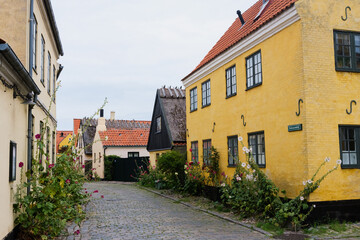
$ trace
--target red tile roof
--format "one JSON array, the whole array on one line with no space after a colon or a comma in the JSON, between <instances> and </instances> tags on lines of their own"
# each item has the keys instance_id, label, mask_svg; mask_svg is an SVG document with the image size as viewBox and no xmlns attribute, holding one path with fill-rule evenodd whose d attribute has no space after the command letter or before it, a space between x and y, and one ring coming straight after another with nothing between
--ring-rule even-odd
<instances>
[{"instance_id":1,"label":"red tile roof","mask_svg":"<svg viewBox=\"0 0 360 240\"><path fill-rule=\"evenodd\" d=\"M292 6L297 0L270 0L265 8L262 12L260 16L254 22L254 20L262 6L263 0L259 0L245 12L242 15L245 21L245 23L243 27L238 17L231 26L225 33L194 70L182 80L184 80L218 56L246 37L260 28L285 10Z\"/></svg>"},{"instance_id":2,"label":"red tile roof","mask_svg":"<svg viewBox=\"0 0 360 240\"><path fill-rule=\"evenodd\" d=\"M60 144L62 140L64 140L67 136L68 135L73 133L73 131L57 131L56 134L56 149L57 153L59 149L59 144Z\"/></svg>"},{"instance_id":3,"label":"red tile roof","mask_svg":"<svg viewBox=\"0 0 360 240\"><path fill-rule=\"evenodd\" d=\"M100 136L100 140L101 138L104 146L147 146L148 139L149 135L149 129L123 129L119 130L114 129L110 130L104 131L99 132Z\"/></svg>"}]
</instances>

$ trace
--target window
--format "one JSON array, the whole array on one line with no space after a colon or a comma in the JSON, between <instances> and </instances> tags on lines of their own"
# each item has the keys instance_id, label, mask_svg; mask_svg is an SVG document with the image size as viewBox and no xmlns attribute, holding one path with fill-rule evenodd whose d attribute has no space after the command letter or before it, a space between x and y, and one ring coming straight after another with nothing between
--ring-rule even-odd
<instances>
[{"instance_id":1,"label":"window","mask_svg":"<svg viewBox=\"0 0 360 240\"><path fill-rule=\"evenodd\" d=\"M250 148L252 149L252 155L255 161L258 165L260 167L264 167L266 166L265 157L265 149L264 132L259 132L257 133L252 133L248 135L249 147Z\"/></svg>"},{"instance_id":2,"label":"window","mask_svg":"<svg viewBox=\"0 0 360 240\"><path fill-rule=\"evenodd\" d=\"M50 96L51 94L51 90L50 92L51 87L50 86L51 70L51 56L49 51L48 54L48 69L47 84L47 91Z\"/></svg>"},{"instance_id":3,"label":"window","mask_svg":"<svg viewBox=\"0 0 360 240\"><path fill-rule=\"evenodd\" d=\"M210 163L211 146L211 140L203 140L203 161L204 165L209 165Z\"/></svg>"},{"instance_id":4,"label":"window","mask_svg":"<svg viewBox=\"0 0 360 240\"><path fill-rule=\"evenodd\" d=\"M94 163L96 163L96 153L94 153Z\"/></svg>"},{"instance_id":5,"label":"window","mask_svg":"<svg viewBox=\"0 0 360 240\"><path fill-rule=\"evenodd\" d=\"M40 80L44 86L44 78L45 72L44 74L45 68L44 70L45 60L45 41L42 35L41 38L41 67L40 72L41 70Z\"/></svg>"},{"instance_id":6,"label":"window","mask_svg":"<svg viewBox=\"0 0 360 240\"><path fill-rule=\"evenodd\" d=\"M36 70L37 66L36 62L37 60L36 54L37 50L37 21L35 17L36 16L33 16L34 20L33 18L33 69Z\"/></svg>"},{"instance_id":7,"label":"window","mask_svg":"<svg viewBox=\"0 0 360 240\"><path fill-rule=\"evenodd\" d=\"M102 158L101 153L101 152L99 152L99 164L101 161L101 156Z\"/></svg>"},{"instance_id":8,"label":"window","mask_svg":"<svg viewBox=\"0 0 360 240\"><path fill-rule=\"evenodd\" d=\"M50 129L48 126L46 129L46 160L51 160L49 159L50 153Z\"/></svg>"},{"instance_id":9,"label":"window","mask_svg":"<svg viewBox=\"0 0 360 240\"><path fill-rule=\"evenodd\" d=\"M55 133L53 130L52 135L52 159L51 161L53 165L55 162Z\"/></svg>"},{"instance_id":10,"label":"window","mask_svg":"<svg viewBox=\"0 0 360 240\"><path fill-rule=\"evenodd\" d=\"M43 139L44 131L44 124L41 120L40 123L40 141L44 140ZM43 150L41 146L39 146L39 160L41 164L42 160L43 154L40 153L43 151Z\"/></svg>"},{"instance_id":11,"label":"window","mask_svg":"<svg viewBox=\"0 0 360 240\"><path fill-rule=\"evenodd\" d=\"M55 76L56 70L55 65L53 65L53 99L52 99L55 104L55 100L56 86L56 74Z\"/></svg>"},{"instance_id":12,"label":"window","mask_svg":"<svg viewBox=\"0 0 360 240\"><path fill-rule=\"evenodd\" d=\"M205 81L207 82L202 83L202 107L209 106L211 103L211 97L210 84L210 80Z\"/></svg>"},{"instance_id":13,"label":"window","mask_svg":"<svg viewBox=\"0 0 360 240\"><path fill-rule=\"evenodd\" d=\"M229 97L236 95L236 70L234 65L226 70L226 96Z\"/></svg>"},{"instance_id":14,"label":"window","mask_svg":"<svg viewBox=\"0 0 360 240\"><path fill-rule=\"evenodd\" d=\"M336 70L342 71L360 72L360 33L350 32L346 32L334 31L335 55L335 60Z\"/></svg>"},{"instance_id":15,"label":"window","mask_svg":"<svg viewBox=\"0 0 360 240\"><path fill-rule=\"evenodd\" d=\"M128 152L128 158L135 158L139 157L139 152Z\"/></svg>"},{"instance_id":16,"label":"window","mask_svg":"<svg viewBox=\"0 0 360 240\"><path fill-rule=\"evenodd\" d=\"M192 89L190 91L190 112L197 110L197 87L196 87Z\"/></svg>"},{"instance_id":17,"label":"window","mask_svg":"<svg viewBox=\"0 0 360 240\"><path fill-rule=\"evenodd\" d=\"M249 89L258 86L262 84L262 74L261 55L261 51L259 51L246 58L246 65L247 85L247 89Z\"/></svg>"},{"instance_id":18,"label":"window","mask_svg":"<svg viewBox=\"0 0 360 240\"><path fill-rule=\"evenodd\" d=\"M15 142L11 141L10 142L10 147L9 162L10 160L9 169L9 181L11 182L16 180L16 166L17 148L17 144Z\"/></svg>"},{"instance_id":19,"label":"window","mask_svg":"<svg viewBox=\"0 0 360 240\"><path fill-rule=\"evenodd\" d=\"M339 126L340 144L340 154L342 161L342 165L341 163L342 168L360 168L359 160L360 158L360 143L359 139L360 135L360 127L358 126L341 126L340 128Z\"/></svg>"},{"instance_id":20,"label":"window","mask_svg":"<svg viewBox=\"0 0 360 240\"><path fill-rule=\"evenodd\" d=\"M237 136L230 136L232 137L228 137L228 165L231 166L235 166L237 164L238 158L238 140Z\"/></svg>"},{"instance_id":21,"label":"window","mask_svg":"<svg viewBox=\"0 0 360 240\"><path fill-rule=\"evenodd\" d=\"M197 163L198 163L198 141L193 141L195 142L191 142L191 156L192 162Z\"/></svg>"},{"instance_id":22,"label":"window","mask_svg":"<svg viewBox=\"0 0 360 240\"><path fill-rule=\"evenodd\" d=\"M156 118L156 133L157 133L161 132L161 116L160 116Z\"/></svg>"}]
</instances>

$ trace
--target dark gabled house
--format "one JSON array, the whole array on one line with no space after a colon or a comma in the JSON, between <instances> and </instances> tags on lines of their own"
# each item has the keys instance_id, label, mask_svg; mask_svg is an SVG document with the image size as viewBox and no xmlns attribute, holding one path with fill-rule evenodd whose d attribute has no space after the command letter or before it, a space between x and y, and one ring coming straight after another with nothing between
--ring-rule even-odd
<instances>
[{"instance_id":1,"label":"dark gabled house","mask_svg":"<svg viewBox=\"0 0 360 240\"><path fill-rule=\"evenodd\" d=\"M147 149L150 153L150 160L152 165L155 165L156 159L163 153L172 150L177 150L181 152L186 152L186 111L185 90L178 88L168 88L164 87L157 90L153 112L148 143Z\"/></svg>"}]
</instances>

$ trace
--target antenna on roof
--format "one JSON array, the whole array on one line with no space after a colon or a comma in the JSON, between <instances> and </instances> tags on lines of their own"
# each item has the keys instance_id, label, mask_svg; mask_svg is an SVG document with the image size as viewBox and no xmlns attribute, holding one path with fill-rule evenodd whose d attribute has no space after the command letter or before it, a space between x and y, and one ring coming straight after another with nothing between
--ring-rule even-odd
<instances>
[{"instance_id":1,"label":"antenna on roof","mask_svg":"<svg viewBox=\"0 0 360 240\"><path fill-rule=\"evenodd\" d=\"M245 23L245 22L243 18L240 10L237 10L237 13L242 24L243 26Z\"/></svg>"}]
</instances>

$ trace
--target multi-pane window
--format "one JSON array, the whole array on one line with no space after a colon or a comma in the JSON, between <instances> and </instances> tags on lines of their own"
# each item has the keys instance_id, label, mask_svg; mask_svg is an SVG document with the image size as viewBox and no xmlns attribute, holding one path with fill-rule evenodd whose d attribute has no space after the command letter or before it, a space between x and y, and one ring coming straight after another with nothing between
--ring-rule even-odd
<instances>
[{"instance_id":1,"label":"multi-pane window","mask_svg":"<svg viewBox=\"0 0 360 240\"><path fill-rule=\"evenodd\" d=\"M203 140L203 161L204 165L209 165L210 163L211 146L211 140Z\"/></svg>"},{"instance_id":2,"label":"multi-pane window","mask_svg":"<svg viewBox=\"0 0 360 240\"><path fill-rule=\"evenodd\" d=\"M210 84L210 80L205 81L207 82L202 83L202 105L203 107L207 106L211 104L211 95Z\"/></svg>"},{"instance_id":3,"label":"multi-pane window","mask_svg":"<svg viewBox=\"0 0 360 240\"><path fill-rule=\"evenodd\" d=\"M50 91L51 88L50 87L51 69L51 55L49 51L48 53L48 68L47 83L47 91L49 95L51 94Z\"/></svg>"},{"instance_id":4,"label":"multi-pane window","mask_svg":"<svg viewBox=\"0 0 360 240\"><path fill-rule=\"evenodd\" d=\"M334 31L335 54L335 58L336 70L343 71L351 71L360 72L360 33L350 32L344 32Z\"/></svg>"},{"instance_id":5,"label":"multi-pane window","mask_svg":"<svg viewBox=\"0 0 360 240\"><path fill-rule=\"evenodd\" d=\"M42 35L41 38L41 70L40 68L41 73L40 77L40 81L44 84L45 66L45 41Z\"/></svg>"},{"instance_id":6,"label":"multi-pane window","mask_svg":"<svg viewBox=\"0 0 360 240\"><path fill-rule=\"evenodd\" d=\"M237 136L230 136L232 137L228 137L228 164L229 166L233 166L237 164L238 158L238 140Z\"/></svg>"},{"instance_id":7,"label":"multi-pane window","mask_svg":"<svg viewBox=\"0 0 360 240\"><path fill-rule=\"evenodd\" d=\"M41 120L40 123L40 134L41 140L40 138L41 142L43 140L44 130L44 124ZM39 147L39 159L41 163L43 154L41 154L42 149L43 150L40 144Z\"/></svg>"},{"instance_id":8,"label":"multi-pane window","mask_svg":"<svg viewBox=\"0 0 360 240\"><path fill-rule=\"evenodd\" d=\"M237 88L236 81L236 71L235 66L233 66L227 69L226 70L226 96L229 97L236 95Z\"/></svg>"},{"instance_id":9,"label":"multi-pane window","mask_svg":"<svg viewBox=\"0 0 360 240\"><path fill-rule=\"evenodd\" d=\"M128 158L134 158L139 157L139 152L128 152Z\"/></svg>"},{"instance_id":10,"label":"multi-pane window","mask_svg":"<svg viewBox=\"0 0 360 240\"><path fill-rule=\"evenodd\" d=\"M246 73L247 85L247 89L254 87L255 87L262 84L262 72L261 55L261 51L259 51L246 58Z\"/></svg>"},{"instance_id":11,"label":"multi-pane window","mask_svg":"<svg viewBox=\"0 0 360 240\"><path fill-rule=\"evenodd\" d=\"M36 56L37 48L37 21L34 15L33 24L33 69L36 70L37 66L36 62L37 60Z\"/></svg>"},{"instance_id":12,"label":"multi-pane window","mask_svg":"<svg viewBox=\"0 0 360 240\"><path fill-rule=\"evenodd\" d=\"M197 163L198 163L198 141L193 141L195 142L191 142L191 158L192 162Z\"/></svg>"},{"instance_id":13,"label":"multi-pane window","mask_svg":"<svg viewBox=\"0 0 360 240\"><path fill-rule=\"evenodd\" d=\"M46 129L46 160L49 160L50 150L50 129L48 126Z\"/></svg>"},{"instance_id":14,"label":"multi-pane window","mask_svg":"<svg viewBox=\"0 0 360 240\"><path fill-rule=\"evenodd\" d=\"M250 148L252 149L252 155L256 163L257 163L259 167L264 167L266 166L265 155L265 145L264 132L258 132L256 133L252 133L248 135L249 147Z\"/></svg>"},{"instance_id":15,"label":"multi-pane window","mask_svg":"<svg viewBox=\"0 0 360 240\"><path fill-rule=\"evenodd\" d=\"M54 64L53 67L53 102L55 102L56 85L56 77L55 73L56 75L56 69Z\"/></svg>"},{"instance_id":16,"label":"multi-pane window","mask_svg":"<svg viewBox=\"0 0 360 240\"><path fill-rule=\"evenodd\" d=\"M156 118L156 130L157 134L159 132L161 132L161 116L160 116Z\"/></svg>"},{"instance_id":17,"label":"multi-pane window","mask_svg":"<svg viewBox=\"0 0 360 240\"><path fill-rule=\"evenodd\" d=\"M196 87L190 90L190 110L191 112L197 110L197 87Z\"/></svg>"},{"instance_id":18,"label":"multi-pane window","mask_svg":"<svg viewBox=\"0 0 360 240\"><path fill-rule=\"evenodd\" d=\"M345 168L359 168L360 166L359 160L360 154L360 143L359 139L360 135L360 127L350 126L346 126L348 127L339 127L340 141L340 146L342 163L342 167Z\"/></svg>"},{"instance_id":19,"label":"multi-pane window","mask_svg":"<svg viewBox=\"0 0 360 240\"><path fill-rule=\"evenodd\" d=\"M15 142L11 141L10 140L9 163L9 181L11 182L16 180L16 167L17 149L17 144Z\"/></svg>"}]
</instances>

